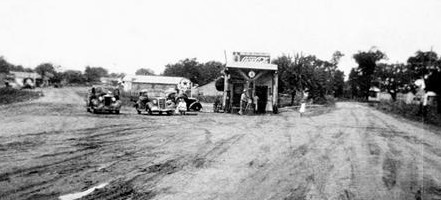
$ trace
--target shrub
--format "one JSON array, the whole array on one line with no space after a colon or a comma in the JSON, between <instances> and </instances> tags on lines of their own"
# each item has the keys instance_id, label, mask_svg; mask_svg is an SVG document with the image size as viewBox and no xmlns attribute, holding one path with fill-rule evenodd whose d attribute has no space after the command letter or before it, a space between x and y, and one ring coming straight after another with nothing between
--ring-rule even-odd
<instances>
[{"instance_id":1,"label":"shrub","mask_svg":"<svg viewBox=\"0 0 441 200\"><path fill-rule=\"evenodd\" d=\"M382 101L378 103L373 106L377 108L378 109L387 112L397 114L406 118L413 120L441 126L441 115L437 113L436 112L436 105L428 106L427 106L426 110L426 114L424 117L422 107L418 104L407 104L403 102L399 101L394 102L390 101Z\"/></svg>"},{"instance_id":2,"label":"shrub","mask_svg":"<svg viewBox=\"0 0 441 200\"><path fill-rule=\"evenodd\" d=\"M0 88L0 105L8 104L13 103L26 101L39 98L42 94L43 93L31 90L20 90L12 88L6 87L4 88Z\"/></svg>"}]
</instances>

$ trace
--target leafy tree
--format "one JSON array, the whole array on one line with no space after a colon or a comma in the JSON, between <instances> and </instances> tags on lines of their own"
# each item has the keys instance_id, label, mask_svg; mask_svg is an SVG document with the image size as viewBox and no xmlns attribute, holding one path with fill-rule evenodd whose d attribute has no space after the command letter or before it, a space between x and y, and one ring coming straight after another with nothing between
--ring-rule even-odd
<instances>
[{"instance_id":1,"label":"leafy tree","mask_svg":"<svg viewBox=\"0 0 441 200\"><path fill-rule=\"evenodd\" d=\"M55 75L58 75L55 69L55 66L51 63L42 63L35 68L35 72L36 72L41 75L42 78L43 76L44 83L42 83L47 85L51 83L49 82L58 82L60 81L60 77Z\"/></svg>"},{"instance_id":2,"label":"leafy tree","mask_svg":"<svg viewBox=\"0 0 441 200\"><path fill-rule=\"evenodd\" d=\"M209 61L199 66L199 75L200 73L199 81L199 85L204 85L216 79L221 76L221 72L224 68L226 66L222 63L215 61Z\"/></svg>"},{"instance_id":3,"label":"leafy tree","mask_svg":"<svg viewBox=\"0 0 441 200\"><path fill-rule=\"evenodd\" d=\"M43 63L39 65L35 68L35 71L43 77L53 77L56 71L54 65L51 63Z\"/></svg>"},{"instance_id":4,"label":"leafy tree","mask_svg":"<svg viewBox=\"0 0 441 200\"><path fill-rule=\"evenodd\" d=\"M84 75L87 82L99 82L101 77L107 77L108 75L108 70L104 68L100 67L93 67L87 66L85 69Z\"/></svg>"},{"instance_id":5,"label":"leafy tree","mask_svg":"<svg viewBox=\"0 0 441 200\"><path fill-rule=\"evenodd\" d=\"M62 75L63 79L68 83L81 84L85 82L85 78L81 71L73 70L67 70L62 73Z\"/></svg>"},{"instance_id":6,"label":"leafy tree","mask_svg":"<svg viewBox=\"0 0 441 200\"><path fill-rule=\"evenodd\" d=\"M337 66L340 60L344 55L344 54L339 51L335 51L332 56L332 58L330 62L335 66Z\"/></svg>"},{"instance_id":7,"label":"leafy tree","mask_svg":"<svg viewBox=\"0 0 441 200\"><path fill-rule=\"evenodd\" d=\"M122 78L126 76L126 74L124 73L111 73L110 72L109 77L116 78Z\"/></svg>"},{"instance_id":8,"label":"leafy tree","mask_svg":"<svg viewBox=\"0 0 441 200\"><path fill-rule=\"evenodd\" d=\"M190 59L186 59L182 60L177 63L173 64L167 64L164 71L162 75L167 76L179 76L184 77L189 79L194 83L199 84L200 71L199 70L201 64L200 63L196 61L196 58Z\"/></svg>"},{"instance_id":9,"label":"leafy tree","mask_svg":"<svg viewBox=\"0 0 441 200\"><path fill-rule=\"evenodd\" d=\"M388 92L391 96L393 101L395 101L397 96L397 92L408 92L413 90L412 72L407 65L401 64L387 64L379 63L375 72L374 77L373 84L380 88L380 90Z\"/></svg>"},{"instance_id":10,"label":"leafy tree","mask_svg":"<svg viewBox=\"0 0 441 200\"><path fill-rule=\"evenodd\" d=\"M421 51L417 51L415 56L409 57L408 61L407 61L410 66L410 68L413 72L413 78L415 79L424 78L426 86L426 91L434 91L437 95L436 99L437 103L437 112L441 114L441 60L435 52L429 51L425 52Z\"/></svg>"},{"instance_id":11,"label":"leafy tree","mask_svg":"<svg viewBox=\"0 0 441 200\"><path fill-rule=\"evenodd\" d=\"M137 70L136 70L135 74L138 75L155 75L154 71L148 68L141 68Z\"/></svg>"},{"instance_id":12,"label":"leafy tree","mask_svg":"<svg viewBox=\"0 0 441 200\"><path fill-rule=\"evenodd\" d=\"M333 76L333 86L334 96L337 97L342 97L344 93L344 89L345 85L344 78L345 77L344 72L340 70L336 70Z\"/></svg>"},{"instance_id":13,"label":"leafy tree","mask_svg":"<svg viewBox=\"0 0 441 200\"><path fill-rule=\"evenodd\" d=\"M358 80L355 82L353 82L353 84L357 84L357 87L359 91L359 97L367 98L369 94L369 90L372 85L371 84L375 70L377 67L377 62L381 60L386 58L386 54L380 51L375 49L372 49L367 52L363 52L359 51L356 55L355 53L353 57L358 64L358 66L356 70L355 69L356 74L351 74L353 79L355 75L358 77L357 78L353 80Z\"/></svg>"},{"instance_id":14,"label":"leafy tree","mask_svg":"<svg viewBox=\"0 0 441 200\"><path fill-rule=\"evenodd\" d=\"M13 65L6 61L3 56L0 56L0 73L9 73L11 66L13 66Z\"/></svg>"},{"instance_id":15,"label":"leafy tree","mask_svg":"<svg viewBox=\"0 0 441 200\"><path fill-rule=\"evenodd\" d=\"M438 59L438 55L434 52L430 51L426 52L421 51L417 51L415 55L416 56L409 57L407 61L407 62L410 66L410 70L414 71L413 72L413 75L415 79L424 78L424 76L428 75L434 72L439 70Z\"/></svg>"},{"instance_id":16,"label":"leafy tree","mask_svg":"<svg viewBox=\"0 0 441 200\"><path fill-rule=\"evenodd\" d=\"M290 74L290 71L288 71L292 64L292 57L284 55L282 56L277 58L272 61L272 63L278 66L279 79L278 86L278 92L281 93L294 93L293 97L294 95L295 97L295 92L297 89L297 84L289 84L289 85L286 83L290 82L290 76L296 75L294 74Z\"/></svg>"},{"instance_id":17,"label":"leafy tree","mask_svg":"<svg viewBox=\"0 0 441 200\"><path fill-rule=\"evenodd\" d=\"M356 98L362 96L360 92L360 80L359 69L353 68L352 68L349 74L348 79L348 84L350 88L351 98Z\"/></svg>"},{"instance_id":18,"label":"leafy tree","mask_svg":"<svg viewBox=\"0 0 441 200\"><path fill-rule=\"evenodd\" d=\"M190 79L193 83L197 84L202 85L206 84L212 81L221 76L221 71L224 66L221 62L211 61L204 63L200 63L194 58L192 59L186 59L182 60L177 63L173 64L169 64L165 66L165 69L162 75L167 76L177 76L184 77Z\"/></svg>"},{"instance_id":19,"label":"leafy tree","mask_svg":"<svg viewBox=\"0 0 441 200\"><path fill-rule=\"evenodd\" d=\"M294 101L294 97L297 91L302 91L309 88L310 97L317 101L323 101L326 95L336 94L336 90L339 89L338 95L342 95L344 84L344 74L337 69L338 60L344 55L339 52L335 52L331 61L327 61L321 60L312 55L305 56L297 54L293 57L285 56L278 57L272 62L278 66L280 77L279 81L280 92L290 93L292 97L291 102L293 105Z\"/></svg>"}]
</instances>

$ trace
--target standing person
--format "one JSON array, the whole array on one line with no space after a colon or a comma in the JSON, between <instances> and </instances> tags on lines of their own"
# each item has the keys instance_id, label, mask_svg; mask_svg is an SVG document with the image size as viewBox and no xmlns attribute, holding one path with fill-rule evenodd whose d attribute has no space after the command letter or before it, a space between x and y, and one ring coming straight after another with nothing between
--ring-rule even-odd
<instances>
[{"instance_id":1,"label":"standing person","mask_svg":"<svg viewBox=\"0 0 441 200\"><path fill-rule=\"evenodd\" d=\"M181 115L185 115L187 110L187 106L185 101L184 98L179 98L179 102L177 106L177 108L179 112Z\"/></svg>"},{"instance_id":2,"label":"standing person","mask_svg":"<svg viewBox=\"0 0 441 200\"><path fill-rule=\"evenodd\" d=\"M246 109L248 102L249 98L250 99L247 93L248 90L246 89L244 89L243 93L241 95L240 108L239 115L242 115L244 110Z\"/></svg>"},{"instance_id":3,"label":"standing person","mask_svg":"<svg viewBox=\"0 0 441 200\"><path fill-rule=\"evenodd\" d=\"M258 109L258 104L259 98L256 94L253 99L255 108L255 113L259 112Z\"/></svg>"},{"instance_id":4,"label":"standing person","mask_svg":"<svg viewBox=\"0 0 441 200\"><path fill-rule=\"evenodd\" d=\"M301 118L303 114L306 110L306 103L308 96L308 90L306 90L303 92L303 96L301 100L301 105L299 110L300 114L300 116Z\"/></svg>"}]
</instances>

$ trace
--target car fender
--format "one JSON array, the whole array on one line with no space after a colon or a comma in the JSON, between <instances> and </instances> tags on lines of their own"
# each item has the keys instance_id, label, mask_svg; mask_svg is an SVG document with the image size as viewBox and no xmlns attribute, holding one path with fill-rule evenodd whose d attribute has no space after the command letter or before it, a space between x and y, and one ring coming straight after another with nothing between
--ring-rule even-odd
<instances>
[{"instance_id":1,"label":"car fender","mask_svg":"<svg viewBox=\"0 0 441 200\"><path fill-rule=\"evenodd\" d=\"M202 105L197 101L196 101L192 103L191 103L189 107L189 109L193 108L193 106L199 105L202 109Z\"/></svg>"}]
</instances>

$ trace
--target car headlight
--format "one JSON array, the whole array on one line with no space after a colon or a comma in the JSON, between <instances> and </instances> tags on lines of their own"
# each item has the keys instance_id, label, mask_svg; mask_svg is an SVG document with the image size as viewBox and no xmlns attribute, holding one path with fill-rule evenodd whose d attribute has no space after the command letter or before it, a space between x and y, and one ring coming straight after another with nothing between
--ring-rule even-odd
<instances>
[{"instance_id":1,"label":"car headlight","mask_svg":"<svg viewBox=\"0 0 441 200\"><path fill-rule=\"evenodd\" d=\"M152 100L153 105L154 104L157 104L157 100Z\"/></svg>"},{"instance_id":2,"label":"car headlight","mask_svg":"<svg viewBox=\"0 0 441 200\"><path fill-rule=\"evenodd\" d=\"M116 100L116 98L114 97L112 97L112 101L115 102Z\"/></svg>"},{"instance_id":3,"label":"car headlight","mask_svg":"<svg viewBox=\"0 0 441 200\"><path fill-rule=\"evenodd\" d=\"M101 95L98 99L100 101L102 101L104 99Z\"/></svg>"}]
</instances>

